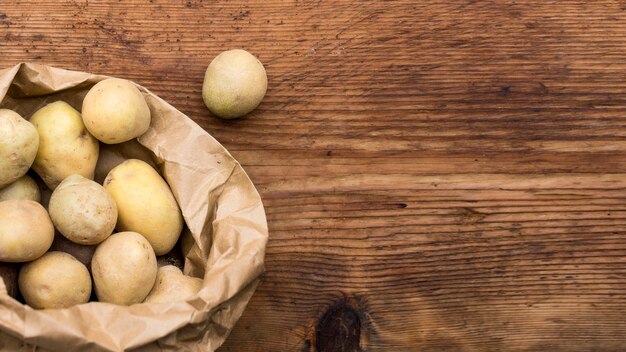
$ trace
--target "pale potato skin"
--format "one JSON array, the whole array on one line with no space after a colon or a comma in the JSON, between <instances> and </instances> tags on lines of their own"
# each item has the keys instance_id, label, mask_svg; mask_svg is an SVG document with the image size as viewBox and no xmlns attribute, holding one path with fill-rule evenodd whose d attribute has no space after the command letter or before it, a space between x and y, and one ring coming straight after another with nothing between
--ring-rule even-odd
<instances>
[{"instance_id":1,"label":"pale potato skin","mask_svg":"<svg viewBox=\"0 0 626 352\"><path fill-rule=\"evenodd\" d=\"M66 308L88 302L91 294L92 282L88 269L74 257L67 253L52 251L32 262L25 264L20 271L18 281L20 291L26 303L30 306L37 309L55 309Z\"/></svg>"},{"instance_id":2,"label":"pale potato skin","mask_svg":"<svg viewBox=\"0 0 626 352\"><path fill-rule=\"evenodd\" d=\"M183 301L196 295L200 290L202 286L203 280L198 278L187 276L182 273L180 269L172 265L169 265L159 268L154 286L149 294L143 303L166 303L179 301Z\"/></svg>"},{"instance_id":3,"label":"pale potato skin","mask_svg":"<svg viewBox=\"0 0 626 352\"><path fill-rule=\"evenodd\" d=\"M0 203L0 261L5 262L25 262L35 260L44 254L51 246L54 236L54 227L46 211L41 204L31 200L7 200Z\"/></svg>"},{"instance_id":4,"label":"pale potato skin","mask_svg":"<svg viewBox=\"0 0 626 352\"><path fill-rule=\"evenodd\" d=\"M35 126L39 134L39 148L32 167L42 179L50 189L54 190L59 183L72 174L78 174L89 179L93 179L99 150L98 141L88 132L83 123L80 113L63 101L58 101L49 104L40 109L32 116L31 121Z\"/></svg>"},{"instance_id":5,"label":"pale potato skin","mask_svg":"<svg viewBox=\"0 0 626 352\"><path fill-rule=\"evenodd\" d=\"M183 218L179 207L169 187L157 171L141 160L129 159L111 170L104 182L104 187L116 202L118 210L118 221L116 227L118 231L135 231L144 236L152 246L157 256L168 253L175 245L180 235L183 225Z\"/></svg>"},{"instance_id":6,"label":"pale potato skin","mask_svg":"<svg viewBox=\"0 0 626 352\"><path fill-rule=\"evenodd\" d=\"M151 120L150 110L143 96L137 87L129 81L116 78L110 78L99 82L92 87L83 100L82 112L85 125L92 135L103 143L114 144L128 141L145 133L149 127Z\"/></svg>"},{"instance_id":7,"label":"pale potato skin","mask_svg":"<svg viewBox=\"0 0 626 352\"><path fill-rule=\"evenodd\" d=\"M26 174L35 159L39 145L39 137L35 126L15 112L7 109L0 109L0 188L7 186Z\"/></svg>"},{"instance_id":8,"label":"pale potato skin","mask_svg":"<svg viewBox=\"0 0 626 352\"><path fill-rule=\"evenodd\" d=\"M98 246L91 262L92 271L96 294L99 301L123 305L130 305L143 302L155 283L157 272L157 264L156 257L148 241L140 234L128 231L113 234Z\"/></svg>"},{"instance_id":9,"label":"pale potato skin","mask_svg":"<svg viewBox=\"0 0 626 352\"><path fill-rule=\"evenodd\" d=\"M102 186L95 182L78 175L71 175L61 182L53 192L51 196L48 208L52 221L61 234L71 241L84 245L93 245L101 242L111 235L115 227L117 219L117 207L114 200Z\"/></svg>"},{"instance_id":10,"label":"pale potato skin","mask_svg":"<svg viewBox=\"0 0 626 352\"><path fill-rule=\"evenodd\" d=\"M239 49L235 49L223 52L214 58L206 70L203 84L202 93L204 103L211 112L220 118L229 119L237 118L246 115L257 107L265 95L267 88L267 79L266 72L261 62L249 52Z\"/></svg>"},{"instance_id":11,"label":"pale potato skin","mask_svg":"<svg viewBox=\"0 0 626 352\"><path fill-rule=\"evenodd\" d=\"M0 190L0 201L3 201L13 199L19 199L32 200L37 202L41 202L41 193L37 184L32 178L27 175L24 175L12 183L1 189Z\"/></svg>"}]
</instances>

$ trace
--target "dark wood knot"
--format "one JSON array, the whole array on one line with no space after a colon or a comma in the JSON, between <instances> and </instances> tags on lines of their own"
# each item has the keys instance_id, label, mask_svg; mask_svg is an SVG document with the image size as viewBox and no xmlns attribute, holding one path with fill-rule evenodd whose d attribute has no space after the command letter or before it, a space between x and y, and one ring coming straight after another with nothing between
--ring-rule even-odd
<instances>
[{"instance_id":1,"label":"dark wood knot","mask_svg":"<svg viewBox=\"0 0 626 352\"><path fill-rule=\"evenodd\" d=\"M343 298L328 307L326 311L319 320L316 327L315 346L317 352L359 352L363 350L360 345L362 324L362 309L355 299L347 298Z\"/></svg>"}]
</instances>

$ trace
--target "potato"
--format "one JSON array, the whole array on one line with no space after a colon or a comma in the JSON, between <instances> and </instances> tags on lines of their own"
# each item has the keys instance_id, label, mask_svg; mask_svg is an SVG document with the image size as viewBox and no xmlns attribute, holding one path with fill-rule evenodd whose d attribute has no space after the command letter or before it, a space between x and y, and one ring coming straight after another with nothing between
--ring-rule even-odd
<instances>
[{"instance_id":1,"label":"potato","mask_svg":"<svg viewBox=\"0 0 626 352\"><path fill-rule=\"evenodd\" d=\"M231 119L243 116L255 109L261 102L267 90L267 78L265 70L261 62L245 50L237 49L223 52L216 57L209 65L206 71L202 91L203 101L211 112L221 118Z\"/></svg>"},{"instance_id":2,"label":"potato","mask_svg":"<svg viewBox=\"0 0 626 352\"><path fill-rule=\"evenodd\" d=\"M36 183L32 178L27 175L24 175L9 185L1 189L0 190L0 201L8 200L13 199L23 199L32 200L37 202L41 202L41 194L39 188Z\"/></svg>"},{"instance_id":3,"label":"potato","mask_svg":"<svg viewBox=\"0 0 626 352\"><path fill-rule=\"evenodd\" d=\"M52 251L59 251L67 253L74 257L88 268L90 268L91 261L97 247L97 245L81 245L73 242L69 240L64 236L57 232L55 234L53 242L49 250Z\"/></svg>"},{"instance_id":4,"label":"potato","mask_svg":"<svg viewBox=\"0 0 626 352\"><path fill-rule=\"evenodd\" d=\"M129 305L142 302L153 287L157 273L157 266L156 257L148 241L140 234L128 231L113 234L98 246L92 260L91 264L96 294L99 301L123 305Z\"/></svg>"},{"instance_id":5,"label":"potato","mask_svg":"<svg viewBox=\"0 0 626 352\"><path fill-rule=\"evenodd\" d=\"M19 273L19 288L26 303L32 307L38 309L50 308L54 309L70 307L74 305L88 302L91 294L92 283L90 275L86 267L75 258L67 253L53 251L47 253L40 258L23 266Z\"/></svg>"},{"instance_id":6,"label":"potato","mask_svg":"<svg viewBox=\"0 0 626 352\"><path fill-rule=\"evenodd\" d=\"M57 188L52 193L49 204L49 211L52 221L57 229L68 239L78 244L89 245L97 244L103 241L112 233L117 221L117 207L113 199L102 186L95 182L78 175L71 175L61 182Z\"/></svg>"},{"instance_id":7,"label":"potato","mask_svg":"<svg viewBox=\"0 0 626 352\"><path fill-rule=\"evenodd\" d=\"M88 130L99 140L104 143L113 144L124 142L137 137L145 133L149 127L151 119L150 110L143 96L137 87L129 81L116 78L110 78L99 82L91 88L83 100L82 111L84 123Z\"/></svg>"},{"instance_id":8,"label":"potato","mask_svg":"<svg viewBox=\"0 0 626 352\"><path fill-rule=\"evenodd\" d=\"M117 231L135 231L144 236L152 246L157 255L162 255L170 251L176 243L182 230L183 221L180 209L168 185L155 170L143 161L135 159L129 159L111 170L104 182L104 187L117 203L118 213Z\"/></svg>"},{"instance_id":9,"label":"potato","mask_svg":"<svg viewBox=\"0 0 626 352\"><path fill-rule=\"evenodd\" d=\"M160 268L157 273L157 277L154 286L144 301L146 303L165 303L185 300L192 297L200 291L203 281L202 279L197 278L184 275L179 268L172 265L168 265Z\"/></svg>"},{"instance_id":10,"label":"potato","mask_svg":"<svg viewBox=\"0 0 626 352\"><path fill-rule=\"evenodd\" d=\"M5 285L8 295L14 298L17 298L18 290L18 282L19 264L15 263L0 263L0 275Z\"/></svg>"},{"instance_id":11,"label":"potato","mask_svg":"<svg viewBox=\"0 0 626 352\"><path fill-rule=\"evenodd\" d=\"M21 262L32 261L43 255L50 247L52 243L54 235L54 227L46 211L41 204L31 200L8 200L0 202L0 261L7 262Z\"/></svg>"},{"instance_id":12,"label":"potato","mask_svg":"<svg viewBox=\"0 0 626 352\"><path fill-rule=\"evenodd\" d=\"M73 174L78 174L89 179L93 179L99 148L98 141L85 129L80 113L63 101L58 101L49 104L40 109L32 116L31 121L37 129L40 143L36 158L32 166L49 188L54 190L59 183L67 177Z\"/></svg>"},{"instance_id":13,"label":"potato","mask_svg":"<svg viewBox=\"0 0 626 352\"><path fill-rule=\"evenodd\" d=\"M35 159L39 145L39 137L36 128L29 122L13 111L6 109L0 109L0 188L7 186L26 174Z\"/></svg>"}]
</instances>

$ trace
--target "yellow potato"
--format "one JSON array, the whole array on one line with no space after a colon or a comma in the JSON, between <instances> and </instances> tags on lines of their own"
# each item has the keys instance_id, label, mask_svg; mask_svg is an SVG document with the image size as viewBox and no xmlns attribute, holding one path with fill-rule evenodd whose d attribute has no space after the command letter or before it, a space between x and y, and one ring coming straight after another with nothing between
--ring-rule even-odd
<instances>
[{"instance_id":1,"label":"yellow potato","mask_svg":"<svg viewBox=\"0 0 626 352\"><path fill-rule=\"evenodd\" d=\"M39 138L36 128L29 122L13 111L6 109L0 109L0 188L8 185L25 175L28 170L31 166L35 158L39 144Z\"/></svg>"},{"instance_id":2,"label":"yellow potato","mask_svg":"<svg viewBox=\"0 0 626 352\"><path fill-rule=\"evenodd\" d=\"M86 127L96 138L104 143L113 144L128 141L145 133L149 127L151 119L150 110L143 96L137 87L129 81L115 78L110 78L99 82L91 88L84 99L82 107L83 119Z\"/></svg>"},{"instance_id":3,"label":"yellow potato","mask_svg":"<svg viewBox=\"0 0 626 352\"><path fill-rule=\"evenodd\" d=\"M261 62L249 52L239 49L224 51L213 59L206 70L203 84L202 93L204 103L213 114L225 119L231 119L243 116L255 109L260 103L265 95L267 88L267 79L266 72Z\"/></svg>"},{"instance_id":4,"label":"yellow potato","mask_svg":"<svg viewBox=\"0 0 626 352\"><path fill-rule=\"evenodd\" d=\"M46 211L41 204L31 200L9 200L0 202L0 261L7 262L25 262L34 260L43 255L51 246L54 236L54 227Z\"/></svg>"},{"instance_id":5,"label":"yellow potato","mask_svg":"<svg viewBox=\"0 0 626 352\"><path fill-rule=\"evenodd\" d=\"M24 175L9 185L1 189L0 190L0 201L8 200L13 199L25 199L32 200L37 202L41 202L41 194L39 188L36 183L32 178L27 175Z\"/></svg>"},{"instance_id":6,"label":"yellow potato","mask_svg":"<svg viewBox=\"0 0 626 352\"><path fill-rule=\"evenodd\" d=\"M50 216L56 228L68 239L78 244L91 245L99 243L106 239L113 232L117 219L117 207L114 200L102 186L95 182L78 175L71 175L61 182L53 192L50 199L49 206Z\"/></svg>"},{"instance_id":7,"label":"yellow potato","mask_svg":"<svg viewBox=\"0 0 626 352\"><path fill-rule=\"evenodd\" d=\"M32 116L31 121L37 129L40 143L36 158L32 167L41 177L48 187L53 190L62 180L73 174L78 174L89 179L93 179L99 148L98 141L85 129L80 113L62 100L49 104L40 109Z\"/></svg>"},{"instance_id":8,"label":"yellow potato","mask_svg":"<svg viewBox=\"0 0 626 352\"><path fill-rule=\"evenodd\" d=\"M91 265L96 294L99 301L123 305L129 305L142 302L153 287L157 273L157 264L156 257L148 241L140 234L131 231L113 234L98 246L92 259Z\"/></svg>"},{"instance_id":9,"label":"yellow potato","mask_svg":"<svg viewBox=\"0 0 626 352\"><path fill-rule=\"evenodd\" d=\"M149 242L157 255L163 255L170 251L176 243L182 230L183 221L180 209L168 185L158 173L145 162L135 159L129 159L111 170L104 182L104 187L115 200L118 210L118 220L116 228L120 231L134 231L143 235Z\"/></svg>"},{"instance_id":10,"label":"yellow potato","mask_svg":"<svg viewBox=\"0 0 626 352\"><path fill-rule=\"evenodd\" d=\"M202 279L197 278L184 275L179 268L172 265L167 265L158 270L155 284L151 291L144 301L146 303L165 303L179 301L183 301L194 296L200 291L203 281Z\"/></svg>"},{"instance_id":11,"label":"yellow potato","mask_svg":"<svg viewBox=\"0 0 626 352\"><path fill-rule=\"evenodd\" d=\"M53 251L32 262L26 264L21 268L18 281L20 290L26 303L35 309L44 309L48 308L55 309L70 307L74 305L88 302L91 294L92 283L89 272L85 266L72 256L66 253Z\"/></svg>"}]
</instances>

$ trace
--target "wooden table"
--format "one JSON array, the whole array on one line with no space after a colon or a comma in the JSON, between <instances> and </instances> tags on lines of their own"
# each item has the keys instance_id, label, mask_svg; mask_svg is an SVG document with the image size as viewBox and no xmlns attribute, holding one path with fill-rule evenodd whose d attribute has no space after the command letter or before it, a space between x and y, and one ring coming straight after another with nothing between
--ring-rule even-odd
<instances>
[{"instance_id":1,"label":"wooden table","mask_svg":"<svg viewBox=\"0 0 626 352\"><path fill-rule=\"evenodd\" d=\"M626 350L626 4L622 1L506 1L502 0L372 1L305 1L19 0L10 5L0 3L0 68L25 60L132 79L145 86L194 119L233 153L252 177L265 202L271 236L264 280L221 351L612 351ZM246 48L266 64L270 87L262 105L247 118L230 122L212 118L201 102L202 73L215 54L229 48Z\"/></svg>"}]
</instances>

